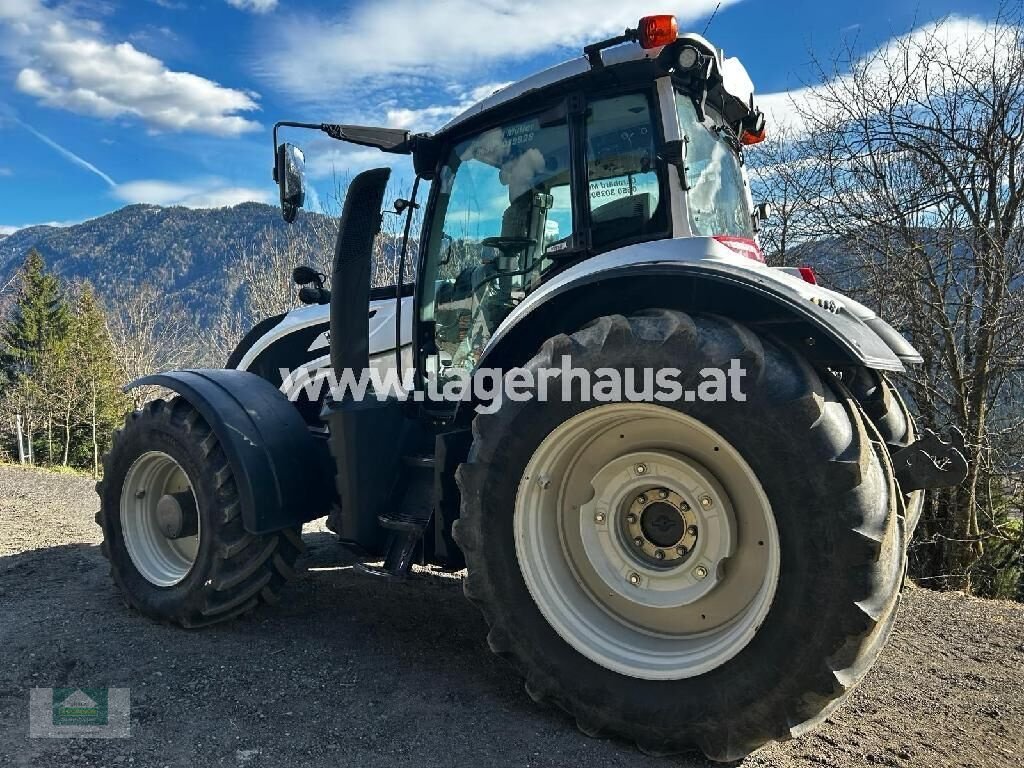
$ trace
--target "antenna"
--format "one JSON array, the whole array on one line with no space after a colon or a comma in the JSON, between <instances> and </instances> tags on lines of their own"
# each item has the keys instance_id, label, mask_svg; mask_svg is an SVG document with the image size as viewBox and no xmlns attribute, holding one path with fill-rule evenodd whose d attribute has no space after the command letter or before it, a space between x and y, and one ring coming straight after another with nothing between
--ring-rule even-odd
<instances>
[{"instance_id":1,"label":"antenna","mask_svg":"<svg viewBox=\"0 0 1024 768\"><path fill-rule=\"evenodd\" d=\"M717 13L721 6L721 2L718 2L705 27L702 33L702 37L706 36L707 32L715 18Z\"/></svg>"}]
</instances>

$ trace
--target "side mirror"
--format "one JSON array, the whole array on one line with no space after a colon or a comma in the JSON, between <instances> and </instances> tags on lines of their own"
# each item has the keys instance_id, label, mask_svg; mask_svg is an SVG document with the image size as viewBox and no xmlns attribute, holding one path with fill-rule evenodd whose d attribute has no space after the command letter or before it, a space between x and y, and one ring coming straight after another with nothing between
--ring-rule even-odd
<instances>
[{"instance_id":1,"label":"side mirror","mask_svg":"<svg viewBox=\"0 0 1024 768\"><path fill-rule=\"evenodd\" d=\"M303 286L311 284L315 284L319 287L323 286L325 276L313 268L305 265L301 265L294 268L292 275L293 282L299 286Z\"/></svg>"},{"instance_id":2,"label":"side mirror","mask_svg":"<svg viewBox=\"0 0 1024 768\"><path fill-rule=\"evenodd\" d=\"M274 174L274 178L279 187L282 215L285 221L289 223L293 222L297 216L298 211L303 205L305 200L304 177L304 155L298 147L287 143L283 143L278 146Z\"/></svg>"},{"instance_id":3,"label":"side mirror","mask_svg":"<svg viewBox=\"0 0 1024 768\"><path fill-rule=\"evenodd\" d=\"M758 204L756 209L757 215L759 221L765 221L773 217L775 213L774 206L769 202L763 202Z\"/></svg>"}]
</instances>

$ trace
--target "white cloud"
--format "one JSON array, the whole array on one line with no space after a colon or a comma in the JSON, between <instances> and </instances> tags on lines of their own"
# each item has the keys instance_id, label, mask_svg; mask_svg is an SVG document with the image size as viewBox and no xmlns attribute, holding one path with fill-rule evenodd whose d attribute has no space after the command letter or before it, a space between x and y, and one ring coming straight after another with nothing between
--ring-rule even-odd
<instances>
[{"instance_id":1,"label":"white cloud","mask_svg":"<svg viewBox=\"0 0 1024 768\"><path fill-rule=\"evenodd\" d=\"M255 13L266 13L275 9L278 4L278 0L227 0L228 4L239 9L251 11Z\"/></svg>"},{"instance_id":2,"label":"white cloud","mask_svg":"<svg viewBox=\"0 0 1024 768\"><path fill-rule=\"evenodd\" d=\"M308 178L321 181L330 179L345 183L354 175L371 168L408 166L409 162L408 157L385 153L373 148L355 147L339 143L336 147L324 149L312 148L306 153L307 159L306 171Z\"/></svg>"},{"instance_id":3,"label":"white cloud","mask_svg":"<svg viewBox=\"0 0 1024 768\"><path fill-rule=\"evenodd\" d=\"M367 93L395 99L395 89L422 90L444 82L493 79L492 67L560 49L580 56L583 44L620 33L627 27L635 26L640 16L659 11L676 13L682 25L712 13L718 0L662 0L663 8L652 7L648 0L593 0L587 4L574 0L525 0L512 4L499 0L360 0L331 18L294 15L280 20L273 30L273 45L260 65L262 75L297 97L314 102L346 99L358 107L375 101L366 99ZM721 5L730 5L739 0L726 0Z\"/></svg>"},{"instance_id":4,"label":"white cloud","mask_svg":"<svg viewBox=\"0 0 1024 768\"><path fill-rule=\"evenodd\" d=\"M141 203L164 206L182 206L190 208L215 208L232 206L245 202L272 202L272 193L266 189L261 189L235 186L225 180L217 178L208 178L185 182L171 182L160 180L138 180L118 185L114 191L115 197L128 204Z\"/></svg>"},{"instance_id":5,"label":"white cloud","mask_svg":"<svg viewBox=\"0 0 1024 768\"><path fill-rule=\"evenodd\" d=\"M475 87L465 94L455 103L447 105L432 105L414 109L397 107L386 109L386 121L389 126L423 131L436 129L461 113L474 104L510 84L502 81L502 83L490 83Z\"/></svg>"},{"instance_id":6,"label":"white cloud","mask_svg":"<svg viewBox=\"0 0 1024 768\"><path fill-rule=\"evenodd\" d=\"M997 47L1010 39L997 38L997 33L1003 28L980 20L955 16L936 22L926 24L906 34L891 39L877 49L866 54L855 63L855 67L865 67L868 74L876 73L880 75L890 68L897 68L901 71L912 70L922 64L929 67L928 82L938 84L943 83L949 74L941 70L942 63L921 62L920 54L933 42L949 49L949 59L968 62L977 57L1006 56L1008 52ZM810 113L826 109L821 96L826 85L811 85L785 92L772 93L756 96L757 105L765 112L769 135L783 129L793 134L798 134L806 130L800 112ZM830 82L841 92L848 75L840 75Z\"/></svg>"},{"instance_id":7,"label":"white cloud","mask_svg":"<svg viewBox=\"0 0 1024 768\"><path fill-rule=\"evenodd\" d=\"M136 118L157 131L191 131L231 137L261 127L243 115L258 110L257 94L227 87L192 73L169 70L163 62L125 42L106 42L100 24L75 18L62 6L51 9L36 0L5 0L0 6L0 19L7 27L0 26L0 49L16 68L15 87L44 105L99 118Z\"/></svg>"}]
</instances>

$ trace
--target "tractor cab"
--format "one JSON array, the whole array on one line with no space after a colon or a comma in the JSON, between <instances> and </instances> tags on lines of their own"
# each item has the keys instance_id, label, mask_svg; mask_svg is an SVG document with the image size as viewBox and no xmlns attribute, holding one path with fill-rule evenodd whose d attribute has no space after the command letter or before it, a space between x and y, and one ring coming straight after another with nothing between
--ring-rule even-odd
<instances>
[{"instance_id":1,"label":"tractor cab","mask_svg":"<svg viewBox=\"0 0 1024 768\"><path fill-rule=\"evenodd\" d=\"M292 220L305 197L299 149L277 141L278 127L316 128L339 140L411 157L417 190L430 183L426 201L400 201L407 216L423 206L423 230L418 239L418 266L410 329L419 374L443 377L446 370L472 371L479 365L501 325L525 299L552 278L591 257L654 241L698 237L716 239L723 247L714 252L722 259L737 255L762 260L756 237L758 218L744 167L743 148L764 139L764 117L753 105L752 84L742 65L696 34L678 35L674 17L646 17L634 31L587 47L583 55L498 91L431 135L359 126L282 123L275 127L276 173L285 220ZM362 290L344 278L334 289L342 303L362 302ZM369 205L375 196L355 200L351 203ZM400 252L408 254L409 227ZM366 209L366 216L379 216L381 211Z\"/></svg>"}]
</instances>

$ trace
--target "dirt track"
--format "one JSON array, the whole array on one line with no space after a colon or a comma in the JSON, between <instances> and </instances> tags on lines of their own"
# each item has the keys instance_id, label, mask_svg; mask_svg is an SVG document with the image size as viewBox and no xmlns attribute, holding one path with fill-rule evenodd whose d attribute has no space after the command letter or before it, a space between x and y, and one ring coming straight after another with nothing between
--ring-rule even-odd
<instances>
[{"instance_id":1,"label":"dirt track","mask_svg":"<svg viewBox=\"0 0 1024 768\"><path fill-rule=\"evenodd\" d=\"M704 766L696 756L659 760L642 756L623 743L585 738L562 714L534 706L505 665L488 653L481 616L462 596L460 579L424 572L404 585L383 585L354 574L344 554L323 530L307 531L306 573L286 594L282 604L221 628L193 633L162 626L129 613L110 582L93 519L97 501L88 480L0 466L0 766L274 766ZM910 588L890 647L849 704L812 736L763 749L742 765L757 766L1024 766L1024 605L986 601ZM29 689L54 686L130 687L132 707L131 739L110 741L27 739Z\"/></svg>"}]
</instances>

